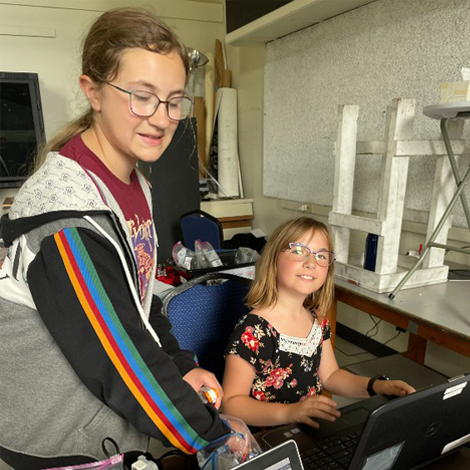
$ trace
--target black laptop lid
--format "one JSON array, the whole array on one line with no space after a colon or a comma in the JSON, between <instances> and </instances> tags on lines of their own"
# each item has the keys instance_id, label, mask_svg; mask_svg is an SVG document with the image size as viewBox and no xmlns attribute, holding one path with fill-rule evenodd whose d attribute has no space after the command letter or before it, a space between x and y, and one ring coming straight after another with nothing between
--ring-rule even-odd
<instances>
[{"instance_id":1,"label":"black laptop lid","mask_svg":"<svg viewBox=\"0 0 470 470\"><path fill-rule=\"evenodd\" d=\"M350 466L350 470L369 470L384 469L403 470L412 468L435 459L453 450L470 441L470 373L449 380L448 382L430 387L409 395L395 399L379 407L371 413L363 429L362 435Z\"/></svg>"},{"instance_id":2,"label":"black laptop lid","mask_svg":"<svg viewBox=\"0 0 470 470\"><path fill-rule=\"evenodd\" d=\"M343 433L350 428L360 430L361 435L348 470L407 470L430 462L470 441L470 373L449 380L444 383L426 388L400 398L388 399L382 396L376 396L342 408L342 416L334 423L322 421L319 430L300 425L290 425L277 428L267 432L262 439L267 445L275 446L289 439L295 440L302 455L324 438Z\"/></svg>"}]
</instances>

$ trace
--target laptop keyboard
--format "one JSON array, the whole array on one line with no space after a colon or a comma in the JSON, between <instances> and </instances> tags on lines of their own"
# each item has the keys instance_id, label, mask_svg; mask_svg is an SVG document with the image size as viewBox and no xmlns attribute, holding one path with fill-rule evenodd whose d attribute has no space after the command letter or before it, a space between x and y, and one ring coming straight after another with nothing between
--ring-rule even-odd
<instances>
[{"instance_id":1,"label":"laptop keyboard","mask_svg":"<svg viewBox=\"0 0 470 470\"><path fill-rule=\"evenodd\" d=\"M357 429L350 429L343 434L330 436L316 442L314 447L302 453L301 457L303 465L306 470L328 470L347 469L352 459L356 447L361 434L361 426L357 426Z\"/></svg>"}]
</instances>

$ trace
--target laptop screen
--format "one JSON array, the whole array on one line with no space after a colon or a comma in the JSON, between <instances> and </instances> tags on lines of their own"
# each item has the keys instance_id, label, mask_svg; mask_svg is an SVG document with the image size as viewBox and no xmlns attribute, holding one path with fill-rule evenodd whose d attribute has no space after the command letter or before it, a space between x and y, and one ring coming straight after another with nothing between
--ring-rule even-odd
<instances>
[{"instance_id":1,"label":"laptop screen","mask_svg":"<svg viewBox=\"0 0 470 470\"><path fill-rule=\"evenodd\" d=\"M246 470L303 470L303 468L296 443L293 440L289 440L281 444L268 450L256 457L246 462L235 467L235 469Z\"/></svg>"},{"instance_id":2,"label":"laptop screen","mask_svg":"<svg viewBox=\"0 0 470 470\"><path fill-rule=\"evenodd\" d=\"M282 461L268 467L266 470L293 470L290 459L288 458L286 458L282 460Z\"/></svg>"},{"instance_id":3,"label":"laptop screen","mask_svg":"<svg viewBox=\"0 0 470 470\"><path fill-rule=\"evenodd\" d=\"M37 151L45 139L44 127L38 78L37 74L32 73L0 72L0 187L19 187L31 170L34 157Z\"/></svg>"},{"instance_id":4,"label":"laptop screen","mask_svg":"<svg viewBox=\"0 0 470 470\"><path fill-rule=\"evenodd\" d=\"M470 373L450 379L443 383L426 388L409 395L389 400L381 396L376 396L353 404L341 409L343 415L334 423L322 422L319 429L313 429L298 425L289 425L267 432L262 438L267 445L277 445L287 439L295 440L300 451L304 467L308 468L319 461L334 463L337 467L352 470L363 470L390 469L405 470L425 464L438 458L470 441Z\"/></svg>"}]
</instances>

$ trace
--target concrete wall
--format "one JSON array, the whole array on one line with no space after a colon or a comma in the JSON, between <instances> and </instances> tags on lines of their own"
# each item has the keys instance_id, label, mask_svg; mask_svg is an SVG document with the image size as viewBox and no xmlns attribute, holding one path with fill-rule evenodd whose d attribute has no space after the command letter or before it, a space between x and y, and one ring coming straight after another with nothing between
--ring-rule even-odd
<instances>
[{"instance_id":1,"label":"concrete wall","mask_svg":"<svg viewBox=\"0 0 470 470\"><path fill-rule=\"evenodd\" d=\"M432 140L440 137L439 122L424 115L423 107L439 103L441 82L461 80L461 68L470 64L470 53L466 44L470 44L470 3L466 0L378 0L364 6L269 43L266 50L265 67L264 194L278 198L308 201L321 205L331 205L333 197L334 163L333 152L336 139L338 106L346 104L359 105L358 140L382 140L385 127L385 110L394 98L407 98L416 100L416 110L413 122L412 140ZM417 211L429 211L436 158L432 156L411 157L404 207ZM381 165L381 157L377 156L358 156L355 176L353 208L370 213L377 211ZM454 226L467 227L462 209L456 207L453 222ZM468 158L463 158L461 167L463 171L468 165ZM470 127L466 125L465 137L470 140Z\"/></svg>"}]
</instances>

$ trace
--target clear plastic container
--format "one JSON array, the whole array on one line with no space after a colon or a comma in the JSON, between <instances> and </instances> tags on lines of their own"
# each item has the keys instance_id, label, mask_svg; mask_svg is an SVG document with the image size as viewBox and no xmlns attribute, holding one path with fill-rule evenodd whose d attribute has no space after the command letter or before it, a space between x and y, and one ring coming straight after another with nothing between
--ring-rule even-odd
<instances>
[{"instance_id":1,"label":"clear plastic container","mask_svg":"<svg viewBox=\"0 0 470 470\"><path fill-rule=\"evenodd\" d=\"M219 395L218 391L214 388L206 386L203 386L199 391L199 395L204 404L215 404L219 396Z\"/></svg>"}]
</instances>

